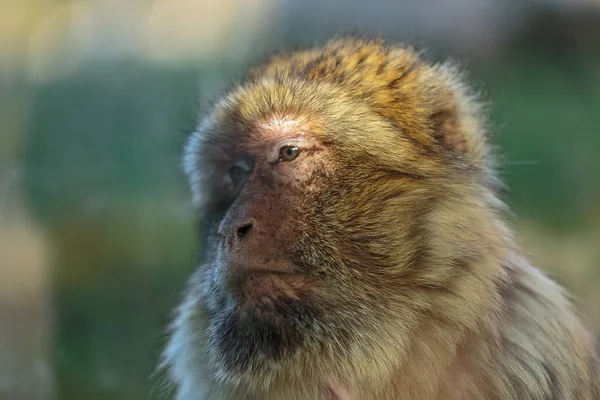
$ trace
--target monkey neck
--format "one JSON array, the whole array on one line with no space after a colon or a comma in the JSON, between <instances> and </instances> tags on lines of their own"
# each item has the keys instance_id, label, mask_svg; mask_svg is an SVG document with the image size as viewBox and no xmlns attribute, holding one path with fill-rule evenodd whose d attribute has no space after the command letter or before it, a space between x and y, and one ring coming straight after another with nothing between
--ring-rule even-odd
<instances>
[{"instance_id":1,"label":"monkey neck","mask_svg":"<svg viewBox=\"0 0 600 400\"><path fill-rule=\"evenodd\" d=\"M387 384L362 391L358 388L352 388L350 398L411 399L461 398L468 391L475 393L486 383L477 370L482 367L476 360L488 358L495 341L499 340L498 319L503 312L504 296L502 291L511 286L510 279L518 279L519 274L514 272L523 268L524 261L520 259L510 231L498 216L496 207L499 203L493 195L485 193L483 197L475 197L462 201L450 201L439 205L428 215L423 223L428 233L427 256L413 278L416 283L407 296L420 308L406 337L400 338L399 363L393 370Z\"/></svg>"},{"instance_id":2,"label":"monkey neck","mask_svg":"<svg viewBox=\"0 0 600 400\"><path fill-rule=\"evenodd\" d=\"M341 377L325 399L340 400L391 399L395 400L481 398L483 387L487 386L487 379L482 373L480 360L488 358L490 353L499 350L495 343L501 339L498 320L503 313L504 291L511 287L513 279L520 279L518 271L524 268L525 262L519 258L517 249L512 242L510 232L503 222L496 218L492 209L481 202L479 209L473 206L473 202L468 203L456 202L440 207L429 215L424 224L430 229L426 264L420 265L412 279L419 283L398 289L407 305L404 311L394 308L394 300L382 300L382 309L396 310L385 316L378 316L379 320L386 321L392 342L378 342L378 346L369 350L375 353L384 349L387 354L382 353L354 363L363 365L364 376ZM393 366L383 366L393 358ZM376 360L385 360L378 364Z\"/></svg>"}]
</instances>

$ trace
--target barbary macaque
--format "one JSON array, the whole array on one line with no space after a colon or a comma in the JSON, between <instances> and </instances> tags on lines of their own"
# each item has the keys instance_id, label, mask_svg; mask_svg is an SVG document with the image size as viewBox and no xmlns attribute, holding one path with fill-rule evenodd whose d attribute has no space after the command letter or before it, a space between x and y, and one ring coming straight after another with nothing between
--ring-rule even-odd
<instances>
[{"instance_id":1,"label":"barbary macaque","mask_svg":"<svg viewBox=\"0 0 600 400\"><path fill-rule=\"evenodd\" d=\"M375 40L345 38L332 41L321 48L280 54L256 69L211 108L187 142L184 163L199 216L206 224L206 261L193 275L172 327L163 362L179 400L298 400L313 399L366 400L599 399L597 360L591 340L561 288L528 263L519 249L506 222L507 207L498 198L499 183L480 104L453 65L429 63L415 50Z\"/></svg>"}]
</instances>

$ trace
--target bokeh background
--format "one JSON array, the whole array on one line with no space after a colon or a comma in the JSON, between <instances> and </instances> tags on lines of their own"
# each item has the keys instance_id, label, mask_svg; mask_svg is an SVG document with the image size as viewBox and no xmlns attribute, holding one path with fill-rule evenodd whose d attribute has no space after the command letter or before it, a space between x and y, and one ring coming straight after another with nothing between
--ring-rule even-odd
<instances>
[{"instance_id":1,"label":"bokeh background","mask_svg":"<svg viewBox=\"0 0 600 400\"><path fill-rule=\"evenodd\" d=\"M0 399L148 399L164 394L152 373L164 339L164 329L187 276L193 269L200 247L179 158L183 142L202 109L247 68L280 47L319 44L340 33L379 35L425 48L430 59L453 58L469 69L472 84L490 100L493 141L503 149L501 173L509 188L503 195L515 212L514 226L533 261L571 291L587 325L598 335L600 331L600 0L117 0L1 0L0 5Z\"/></svg>"}]
</instances>

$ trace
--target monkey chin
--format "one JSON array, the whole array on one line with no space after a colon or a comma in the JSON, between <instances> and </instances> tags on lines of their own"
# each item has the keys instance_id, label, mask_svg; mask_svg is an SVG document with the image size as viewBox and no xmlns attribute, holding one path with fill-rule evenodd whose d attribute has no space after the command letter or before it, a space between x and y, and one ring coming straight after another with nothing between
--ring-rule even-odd
<instances>
[{"instance_id":1,"label":"monkey chin","mask_svg":"<svg viewBox=\"0 0 600 400\"><path fill-rule=\"evenodd\" d=\"M281 367L281 363L292 358L310 341L319 315L318 310L307 291L309 283L306 278L296 274L267 271L254 271L240 274L230 280L229 289L231 300L228 306L214 314L210 326L210 337L215 349L218 353L218 363L224 375L230 379L236 376L245 377L265 373L274 373Z\"/></svg>"}]
</instances>

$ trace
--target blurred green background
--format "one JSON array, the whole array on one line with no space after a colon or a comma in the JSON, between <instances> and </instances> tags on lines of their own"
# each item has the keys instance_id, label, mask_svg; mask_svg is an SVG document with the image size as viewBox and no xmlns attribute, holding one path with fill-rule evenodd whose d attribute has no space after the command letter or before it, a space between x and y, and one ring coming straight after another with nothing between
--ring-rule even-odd
<instances>
[{"instance_id":1,"label":"blurred green background","mask_svg":"<svg viewBox=\"0 0 600 400\"><path fill-rule=\"evenodd\" d=\"M164 328L201 250L180 161L181 147L202 109L251 65L279 47L319 44L339 33L380 34L427 49L430 59L455 58L469 70L472 84L490 101L492 139L502 150L501 175L509 186L503 196L515 212L514 225L534 263L569 289L592 332L600 335L600 3L596 0L429 0L425 1L211 0L8 0L0 5L0 301L0 399L154 399L165 393L152 373L164 339Z\"/></svg>"}]
</instances>

